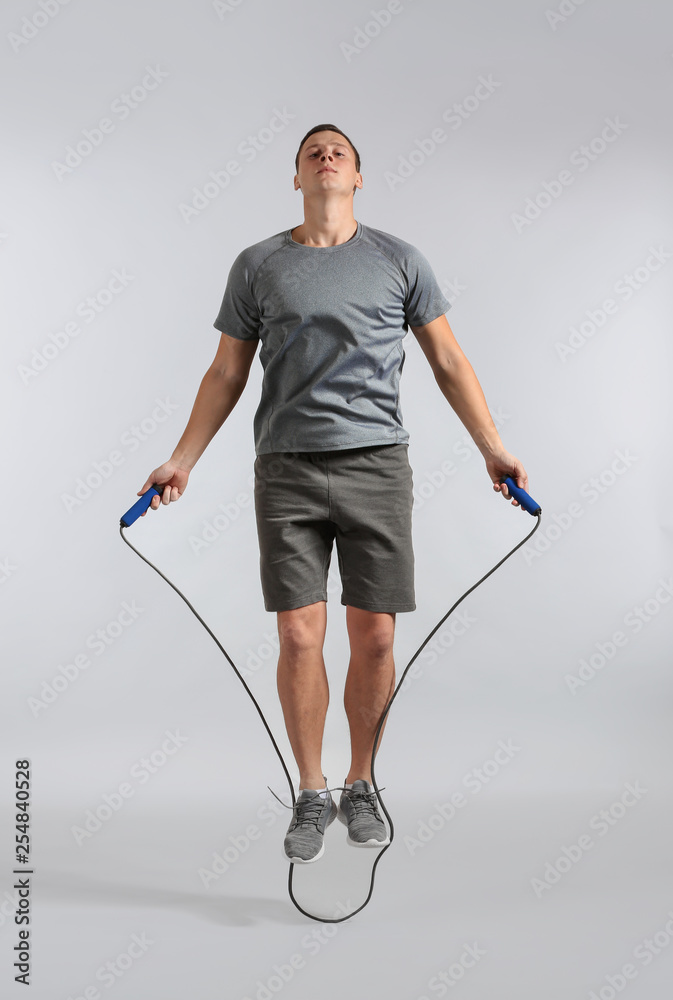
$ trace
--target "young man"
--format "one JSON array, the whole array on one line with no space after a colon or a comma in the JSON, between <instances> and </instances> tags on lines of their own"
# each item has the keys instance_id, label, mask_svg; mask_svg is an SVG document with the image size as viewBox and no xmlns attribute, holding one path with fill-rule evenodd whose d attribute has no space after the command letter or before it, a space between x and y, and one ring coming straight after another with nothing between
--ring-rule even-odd
<instances>
[{"instance_id":1,"label":"young man","mask_svg":"<svg viewBox=\"0 0 673 1000\"><path fill-rule=\"evenodd\" d=\"M261 398L255 417L255 505L260 551L261 580L266 611L276 611L280 649L277 684L288 734L300 774L299 793L284 844L287 859L306 864L323 856L325 828L338 816L348 828L348 841L355 846L380 847L389 842L371 782L371 754L378 723L395 687L393 644L396 613L416 610L411 529L412 473L407 457L409 436L402 423L398 385L405 357L401 341L410 326L430 364L439 387L481 451L494 489L510 499L499 478L509 475L525 490L529 482L522 463L503 448L475 373L454 338L444 314L450 308L425 257L413 245L354 220L354 192L363 186L359 154L346 135L331 123L312 128L298 146L294 186L304 197L304 223L244 249L232 264L216 326L222 335L215 359L202 380L187 426L170 460L151 473L139 494L154 484L165 484L161 498L153 498L152 508L180 499L191 470L244 391L258 341L264 374ZM351 653L344 694L351 741L351 763L337 808L322 772L321 749L329 692L322 652L326 629L327 575L335 537Z\"/></svg>"}]
</instances>

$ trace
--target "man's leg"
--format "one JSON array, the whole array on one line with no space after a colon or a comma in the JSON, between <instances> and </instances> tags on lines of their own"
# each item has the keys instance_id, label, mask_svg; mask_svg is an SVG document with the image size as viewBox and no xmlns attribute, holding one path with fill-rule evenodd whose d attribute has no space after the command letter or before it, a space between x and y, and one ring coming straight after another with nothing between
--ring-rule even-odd
<instances>
[{"instance_id":1,"label":"man's leg","mask_svg":"<svg viewBox=\"0 0 673 1000\"><path fill-rule=\"evenodd\" d=\"M344 704L350 727L351 741L351 766L345 781L349 785L359 778L371 782L371 757L374 740L381 716L394 690L395 682L395 668L393 656L393 646L395 623L395 613L372 612L350 606L346 607L346 622L350 641L351 653L344 694ZM387 723L387 717L379 739L378 748Z\"/></svg>"},{"instance_id":2,"label":"man's leg","mask_svg":"<svg viewBox=\"0 0 673 1000\"><path fill-rule=\"evenodd\" d=\"M326 787L321 766L321 752L324 727L329 698L328 682L322 653L326 631L326 601L321 601L296 609L277 613L280 650L277 675L277 686L289 739L300 773L299 789L317 789Z\"/></svg>"}]
</instances>

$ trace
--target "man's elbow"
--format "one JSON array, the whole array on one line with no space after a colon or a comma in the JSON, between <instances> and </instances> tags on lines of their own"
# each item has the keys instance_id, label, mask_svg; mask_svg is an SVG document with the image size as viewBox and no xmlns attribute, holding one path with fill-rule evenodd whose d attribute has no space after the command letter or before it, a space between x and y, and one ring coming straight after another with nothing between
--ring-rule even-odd
<instances>
[{"instance_id":1,"label":"man's elbow","mask_svg":"<svg viewBox=\"0 0 673 1000\"><path fill-rule=\"evenodd\" d=\"M222 365L221 363L214 362L207 371L204 377L205 380L215 385L226 386L232 386L242 392L247 382L249 375L249 369L245 370Z\"/></svg>"},{"instance_id":2,"label":"man's elbow","mask_svg":"<svg viewBox=\"0 0 673 1000\"><path fill-rule=\"evenodd\" d=\"M439 353L433 357L430 363L436 380L445 384L459 381L466 369L466 365L469 364L461 350L456 351L444 351Z\"/></svg>"}]
</instances>

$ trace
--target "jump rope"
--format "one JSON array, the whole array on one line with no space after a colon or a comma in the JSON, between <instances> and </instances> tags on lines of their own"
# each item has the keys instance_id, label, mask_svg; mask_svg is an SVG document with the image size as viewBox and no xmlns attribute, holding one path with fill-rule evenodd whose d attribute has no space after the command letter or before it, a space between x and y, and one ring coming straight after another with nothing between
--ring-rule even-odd
<instances>
[{"instance_id":1,"label":"jump rope","mask_svg":"<svg viewBox=\"0 0 673 1000\"><path fill-rule=\"evenodd\" d=\"M288 892L293 903L301 913L312 919L327 923L338 923L349 919L364 908L372 896L377 865L394 840L394 827L392 819L382 799L375 775L374 763L381 731L387 715L408 671L427 643L463 600L490 576L512 555L532 537L541 524L541 508L526 491L518 487L511 477L504 477L499 481L506 485L511 495L523 509L536 518L535 528L459 598L428 635L409 661L395 689L380 718L373 745L371 761L371 777L376 796L390 827L389 841L378 853L372 868L369 891L365 900L358 908L343 916L331 918L315 915L304 909L297 901L293 893L293 878L294 862L290 862L288 881ZM141 497L120 519L120 533L123 540L136 554L165 580L186 604L214 641L235 672L256 708L280 761L289 785L293 812L296 802L292 779L277 743L258 703L243 677L216 636L186 597L154 564L137 550L125 536L124 529L129 527L149 508L153 498L162 494L163 486L154 484Z\"/></svg>"}]
</instances>

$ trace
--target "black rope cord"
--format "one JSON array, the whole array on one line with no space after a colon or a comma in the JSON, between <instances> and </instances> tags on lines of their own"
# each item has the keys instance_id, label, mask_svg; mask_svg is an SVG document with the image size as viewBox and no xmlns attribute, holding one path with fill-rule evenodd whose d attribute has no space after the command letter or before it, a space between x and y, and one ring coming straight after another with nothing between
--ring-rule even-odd
<instances>
[{"instance_id":1,"label":"black rope cord","mask_svg":"<svg viewBox=\"0 0 673 1000\"><path fill-rule=\"evenodd\" d=\"M390 828L389 843L381 849L375 860L372 868L369 891L365 900L359 907L347 915L335 918L317 916L305 910L297 901L293 892L293 879L294 863L290 862L288 881L288 892L295 907L303 914L312 919L327 923L338 923L349 919L364 908L371 898L373 891L376 869L383 855L392 844L394 837L394 827L392 819L381 797L379 788L376 782L374 764L381 731L387 715L408 671L428 642L446 620L467 596L471 593L533 536L541 522L541 514L537 512L534 529L458 599L427 636L407 664L391 697L381 715L373 744L371 762L371 776L377 799L387 819ZM125 543L146 563L161 576L186 604L214 641L235 672L255 706L279 759L288 782L293 810L296 804L296 800L292 780L280 750L262 711L258 703L243 677L217 637L186 597L170 579L166 576L127 539L124 532L125 527L122 523L120 527L120 534Z\"/></svg>"}]
</instances>

